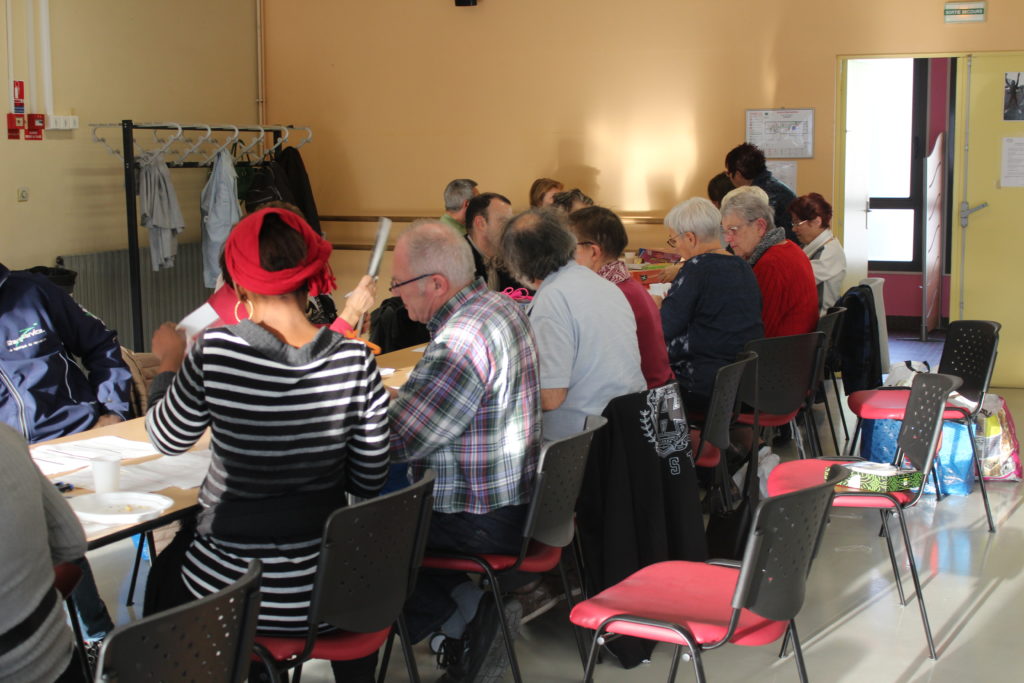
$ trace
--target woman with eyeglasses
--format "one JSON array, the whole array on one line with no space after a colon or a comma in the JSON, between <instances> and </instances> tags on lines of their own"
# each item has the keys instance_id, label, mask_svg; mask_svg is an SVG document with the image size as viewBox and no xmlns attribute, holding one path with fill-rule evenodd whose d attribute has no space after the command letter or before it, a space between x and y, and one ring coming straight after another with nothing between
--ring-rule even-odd
<instances>
[{"instance_id":1,"label":"woman with eyeglasses","mask_svg":"<svg viewBox=\"0 0 1024 683\"><path fill-rule=\"evenodd\" d=\"M662 303L660 314L671 367L682 388L688 413L700 413L706 410L718 368L733 361L748 341L762 337L761 296L757 281L749 265L742 259L727 252L722 245L721 218L718 210L708 199L697 197L688 200L671 209L664 220L671 234L670 243L685 260Z\"/></svg>"},{"instance_id":2,"label":"woman with eyeglasses","mask_svg":"<svg viewBox=\"0 0 1024 683\"><path fill-rule=\"evenodd\" d=\"M332 247L299 216L286 210L270 207L244 217L229 234L221 260L226 283L234 288L250 316L236 325L206 329L186 355L184 340L169 322L157 330L151 343L162 369L153 384L146 426L150 439L162 454L184 454L210 427L212 460L199 494L200 509L195 525L187 525L154 563L147 588L146 612L156 611L213 593L241 578L252 558L262 561L261 601L258 630L265 635L304 636L324 523L330 514L346 504L346 493L372 498L385 482L389 458L388 400L372 352L362 343L312 324L305 315L307 296L330 292L336 285L328 263ZM333 663L336 680L372 682L376 653L362 661Z\"/></svg>"},{"instance_id":3,"label":"woman with eyeglasses","mask_svg":"<svg viewBox=\"0 0 1024 683\"><path fill-rule=\"evenodd\" d=\"M841 244L830 229L830 222L832 215L832 208L822 195L814 192L797 198L788 207L792 220L792 229L811 262L819 298L819 315L824 315L839 299L846 271L845 253Z\"/></svg>"},{"instance_id":4,"label":"woman with eyeglasses","mask_svg":"<svg viewBox=\"0 0 1024 683\"><path fill-rule=\"evenodd\" d=\"M569 215L569 227L577 239L575 260L620 288L632 308L636 322L642 372L649 388L660 387L673 379L661 326L658 310L653 299L638 281L632 278L626 264L620 260L628 241L624 226L616 214L603 207L592 206L575 211Z\"/></svg>"}]
</instances>

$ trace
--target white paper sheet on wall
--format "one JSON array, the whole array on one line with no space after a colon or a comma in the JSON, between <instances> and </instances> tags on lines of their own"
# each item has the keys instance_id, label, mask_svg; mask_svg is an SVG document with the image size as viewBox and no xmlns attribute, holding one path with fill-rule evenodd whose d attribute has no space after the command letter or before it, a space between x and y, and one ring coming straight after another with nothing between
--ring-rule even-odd
<instances>
[{"instance_id":1,"label":"white paper sheet on wall","mask_svg":"<svg viewBox=\"0 0 1024 683\"><path fill-rule=\"evenodd\" d=\"M1024 187L1024 138L1016 137L1003 137L1000 184L1001 187Z\"/></svg>"}]
</instances>

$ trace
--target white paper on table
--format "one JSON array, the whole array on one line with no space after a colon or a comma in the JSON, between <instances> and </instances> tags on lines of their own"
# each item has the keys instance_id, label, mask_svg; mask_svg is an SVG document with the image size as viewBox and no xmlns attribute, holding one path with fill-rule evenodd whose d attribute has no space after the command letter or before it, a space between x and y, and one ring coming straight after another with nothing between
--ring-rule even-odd
<instances>
[{"instance_id":1,"label":"white paper on table","mask_svg":"<svg viewBox=\"0 0 1024 683\"><path fill-rule=\"evenodd\" d=\"M423 353L427 347L428 346L424 345L410 350L413 352Z\"/></svg>"},{"instance_id":2,"label":"white paper on table","mask_svg":"<svg viewBox=\"0 0 1024 683\"><path fill-rule=\"evenodd\" d=\"M90 464L92 459L102 455L116 455L124 459L138 458L158 454L150 442L134 441L115 436L99 436L67 443L35 446L30 449L31 456L44 475L48 475L82 468Z\"/></svg>"},{"instance_id":3,"label":"white paper on table","mask_svg":"<svg viewBox=\"0 0 1024 683\"><path fill-rule=\"evenodd\" d=\"M393 374L397 370L394 368L379 367L378 369L381 377L387 377Z\"/></svg>"},{"instance_id":4,"label":"white paper on table","mask_svg":"<svg viewBox=\"0 0 1024 683\"><path fill-rule=\"evenodd\" d=\"M185 489L198 487L204 480L209 468L211 455L209 450L199 450L175 456L167 456L135 465L121 467L119 488L124 491L155 492L172 486ZM94 489L94 483L91 468L88 468L62 478L64 482L70 483L79 488Z\"/></svg>"}]
</instances>

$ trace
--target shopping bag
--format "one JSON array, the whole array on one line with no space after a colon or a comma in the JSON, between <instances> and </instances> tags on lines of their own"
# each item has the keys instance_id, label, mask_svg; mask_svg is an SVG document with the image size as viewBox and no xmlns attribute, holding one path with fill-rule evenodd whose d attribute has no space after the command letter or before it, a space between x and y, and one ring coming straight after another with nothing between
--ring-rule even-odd
<instances>
[{"instance_id":1,"label":"shopping bag","mask_svg":"<svg viewBox=\"0 0 1024 683\"><path fill-rule=\"evenodd\" d=\"M943 495L952 495L965 496L970 494L973 488L975 478L972 450L966 425L944 421L936 469ZM862 430L861 457L874 462L891 463L897 450L896 442L902 422L897 420L864 420ZM932 479L925 481L925 493L934 493Z\"/></svg>"},{"instance_id":2,"label":"shopping bag","mask_svg":"<svg viewBox=\"0 0 1024 683\"><path fill-rule=\"evenodd\" d=\"M1019 446L1016 435L1013 419L1003 398L997 395L989 394L985 398L976 423L976 433L983 476L987 480L1020 481L1022 477L1022 468L1019 456Z\"/></svg>"}]
</instances>

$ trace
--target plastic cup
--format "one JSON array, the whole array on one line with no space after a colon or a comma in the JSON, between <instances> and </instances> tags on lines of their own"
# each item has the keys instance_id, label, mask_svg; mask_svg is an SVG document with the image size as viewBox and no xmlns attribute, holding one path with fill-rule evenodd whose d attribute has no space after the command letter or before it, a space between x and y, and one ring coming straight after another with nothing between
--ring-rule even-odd
<instances>
[{"instance_id":1,"label":"plastic cup","mask_svg":"<svg viewBox=\"0 0 1024 683\"><path fill-rule=\"evenodd\" d=\"M96 493L104 493L118 491L120 475L121 457L117 455L101 455L92 459L92 470L94 482L94 489Z\"/></svg>"}]
</instances>

